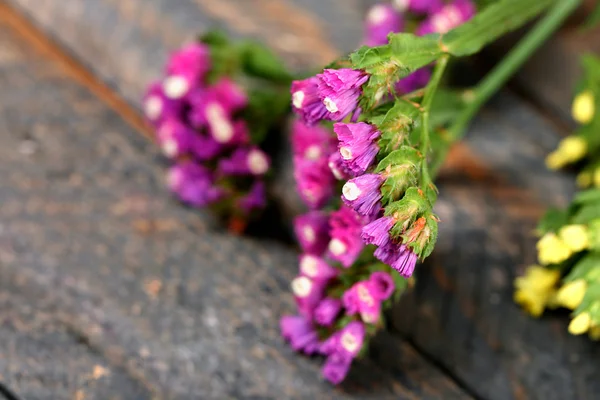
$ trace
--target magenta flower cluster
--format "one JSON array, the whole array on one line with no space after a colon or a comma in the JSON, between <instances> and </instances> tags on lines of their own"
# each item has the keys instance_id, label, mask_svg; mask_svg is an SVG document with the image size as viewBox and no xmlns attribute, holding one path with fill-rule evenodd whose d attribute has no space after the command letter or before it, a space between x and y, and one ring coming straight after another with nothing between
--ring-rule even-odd
<instances>
[{"instance_id":1,"label":"magenta flower cluster","mask_svg":"<svg viewBox=\"0 0 600 400\"><path fill-rule=\"evenodd\" d=\"M270 159L259 147L252 143L247 125L240 115L248 104L247 93L229 77L220 77L214 82L208 83L208 75L211 70L210 48L201 43L192 43L173 53L167 63L162 80L151 85L144 98L144 114L155 129L157 141L162 151L172 162L167 178L169 187L183 202L196 207L203 207L226 200L245 215L264 207L266 202L264 176L270 168ZM237 187L235 183L244 181L244 187Z\"/></svg>"}]
</instances>

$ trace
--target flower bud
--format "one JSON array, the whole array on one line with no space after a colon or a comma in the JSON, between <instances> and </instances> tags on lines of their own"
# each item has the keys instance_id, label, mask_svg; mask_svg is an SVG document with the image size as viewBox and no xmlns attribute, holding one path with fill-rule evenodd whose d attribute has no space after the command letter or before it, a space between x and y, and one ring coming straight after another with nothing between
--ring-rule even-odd
<instances>
[{"instance_id":1,"label":"flower bud","mask_svg":"<svg viewBox=\"0 0 600 400\"><path fill-rule=\"evenodd\" d=\"M572 281L565 284L560 288L556 294L555 301L558 305L574 310L581 304L585 295L587 288L587 282L583 279L577 279L579 280Z\"/></svg>"},{"instance_id":2,"label":"flower bud","mask_svg":"<svg viewBox=\"0 0 600 400\"><path fill-rule=\"evenodd\" d=\"M590 243L589 233L587 227L584 225L568 225L560 229L559 233L559 237L570 250L574 252L578 252L583 250L589 247Z\"/></svg>"},{"instance_id":3,"label":"flower bud","mask_svg":"<svg viewBox=\"0 0 600 400\"><path fill-rule=\"evenodd\" d=\"M581 124L587 124L591 122L594 116L595 112L595 101L594 96L592 92L587 90L576 96L573 102L572 107L572 115L575 121Z\"/></svg>"},{"instance_id":4,"label":"flower bud","mask_svg":"<svg viewBox=\"0 0 600 400\"><path fill-rule=\"evenodd\" d=\"M547 233L539 240L536 246L538 251L538 259L541 265L557 264L566 260L572 255L572 251L555 233Z\"/></svg>"},{"instance_id":5,"label":"flower bud","mask_svg":"<svg viewBox=\"0 0 600 400\"><path fill-rule=\"evenodd\" d=\"M572 335L580 335L587 332L591 325L591 315L587 312L582 312L573 318L569 325L568 330Z\"/></svg>"},{"instance_id":6,"label":"flower bud","mask_svg":"<svg viewBox=\"0 0 600 400\"><path fill-rule=\"evenodd\" d=\"M515 291L514 298L515 302L519 304L530 314L535 317L539 317L543 312L545 307L549 302L554 294L555 286L560 278L560 272L556 270L552 270L538 266L532 266L526 269L525 275L515 279Z\"/></svg>"}]
</instances>

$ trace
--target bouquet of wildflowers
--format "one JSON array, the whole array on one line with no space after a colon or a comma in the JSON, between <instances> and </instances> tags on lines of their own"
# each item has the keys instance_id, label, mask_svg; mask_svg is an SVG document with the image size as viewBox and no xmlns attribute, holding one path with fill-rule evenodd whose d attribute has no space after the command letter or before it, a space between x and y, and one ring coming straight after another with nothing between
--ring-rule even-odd
<instances>
[{"instance_id":1,"label":"bouquet of wildflowers","mask_svg":"<svg viewBox=\"0 0 600 400\"><path fill-rule=\"evenodd\" d=\"M382 311L391 306L409 284L417 261L425 259L434 249L439 221L433 210L438 194L433 179L451 143L463 135L470 120L483 103L526 58L531 49L540 44L540 32L552 31L578 2L558 6L552 1L530 1L500 0L475 16L475 4L467 0L448 2L410 0L376 5L367 16L365 46L332 64L314 77L293 82L291 89L293 109L298 116L292 134L295 176L299 193L310 210L295 220L295 230L304 254L300 258L300 272L291 284L298 308L298 315L282 317L281 333L296 351L326 356L323 376L335 385L344 379L354 359L366 353L369 339L385 325ZM553 10L513 53L476 87L464 92L457 92L442 87L443 74L452 59L475 53L488 42L531 19L552 6ZM414 33L398 33L406 29Z\"/></svg>"},{"instance_id":2,"label":"bouquet of wildflowers","mask_svg":"<svg viewBox=\"0 0 600 400\"><path fill-rule=\"evenodd\" d=\"M568 208L560 210L554 209L549 210L538 226L537 232L540 236L537 246L539 264L528 268L525 275L516 279L515 301L533 316L540 316L546 307L551 308L563 307L573 311L569 332L575 335L587 333L594 339L600 339L600 188L600 115L597 111L600 106L600 59L590 55L582 58L585 75L573 102L572 117L580 126L575 132L561 141L557 149L547 156L546 161L549 168L555 169L570 166L579 171L577 178L578 185L587 189L576 194Z\"/></svg>"},{"instance_id":3,"label":"bouquet of wildflowers","mask_svg":"<svg viewBox=\"0 0 600 400\"><path fill-rule=\"evenodd\" d=\"M167 179L169 188L182 202L195 207L211 207L218 215L243 224L265 208L267 200L266 185L271 167L271 156L266 152L281 136L283 122L289 110L289 95L287 89L292 79L283 66L268 50L253 42L232 43L222 34L210 33L174 52L168 60L163 78L150 86L144 100L145 115L156 131L156 140L165 156L172 162Z\"/></svg>"}]
</instances>

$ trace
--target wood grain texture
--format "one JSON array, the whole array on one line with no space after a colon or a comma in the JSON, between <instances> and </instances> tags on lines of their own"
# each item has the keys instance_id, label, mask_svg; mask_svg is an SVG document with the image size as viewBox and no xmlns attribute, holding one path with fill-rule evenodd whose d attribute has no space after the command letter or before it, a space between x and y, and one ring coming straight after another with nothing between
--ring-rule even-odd
<instances>
[{"instance_id":1,"label":"wood grain texture","mask_svg":"<svg viewBox=\"0 0 600 400\"><path fill-rule=\"evenodd\" d=\"M82 345L64 352L63 375L55 376L41 369L45 386L59 385L62 376L71 377L55 398L76 398L78 390L84 387L87 398L110 398L139 390L139 398L182 399L338 399L351 398L462 399L470 397L399 337L386 332L376 339L370 357L354 366L348 383L336 390L321 380L318 361L295 355L278 335L278 317L295 309L287 287L297 268L296 254L282 245L233 237L209 230L210 220L180 206L162 190L162 169L151 144L131 129L118 116L49 59L38 53L3 24L0 16L0 186L0 293L19 294L14 302L0 302L9 314L29 313L30 322L20 324L20 317L9 317L11 325L21 325L19 340L67 340L76 336ZM24 394L36 394L40 384L20 377L34 372L24 351L4 347L12 340L0 342L0 354L12 357L10 366L0 356L0 371L6 384ZM97 362L111 371L112 386L92 386L79 379ZM43 326L58 330L56 336L40 337Z\"/></svg>"},{"instance_id":2,"label":"wood grain texture","mask_svg":"<svg viewBox=\"0 0 600 400\"><path fill-rule=\"evenodd\" d=\"M318 67L330 62L340 51L350 51L359 43L361 34L357 28L361 23L362 14L359 0L129 0L69 0L68 6L61 0L5 0L11 5L26 15L105 82L122 94L131 104L139 106L144 89L148 83L159 76L168 52L210 27L222 27L235 36L248 36L263 41L285 58L292 67L305 69Z\"/></svg>"}]
</instances>

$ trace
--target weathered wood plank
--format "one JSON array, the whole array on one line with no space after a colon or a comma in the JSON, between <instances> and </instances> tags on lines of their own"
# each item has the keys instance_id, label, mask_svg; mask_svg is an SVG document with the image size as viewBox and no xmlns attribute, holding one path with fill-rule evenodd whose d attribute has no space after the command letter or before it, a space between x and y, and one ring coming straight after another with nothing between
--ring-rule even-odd
<instances>
[{"instance_id":1,"label":"weathered wood plank","mask_svg":"<svg viewBox=\"0 0 600 400\"><path fill-rule=\"evenodd\" d=\"M313 68L328 63L341 51L350 51L360 42L360 31L356 29L362 18L361 0L174 0L133 0L129 1L105 0L71 0L66 8L62 0L6 0L13 6L24 13L104 81L118 91L133 105L139 105L145 86L159 75L168 52L196 34L211 27L223 27L233 35L254 37L266 43L281 55L295 68Z\"/></svg>"},{"instance_id":2,"label":"weathered wood plank","mask_svg":"<svg viewBox=\"0 0 600 400\"><path fill-rule=\"evenodd\" d=\"M375 342L371 357L352 370L352 378L342 389L333 389L320 379L317 363L294 354L278 336L278 316L294 310L287 287L296 270L296 254L280 245L232 237L208 231L203 217L176 204L160 187L162 173L151 144L136 133L112 111L47 58L39 54L0 22L0 176L0 222L0 282L20 295L20 302L31 308L33 320L45 316L87 341L88 346L110 362L110 368L125 370L123 379L134 380L156 398L250 399L315 398L434 398L455 399L470 398L396 335L384 334ZM9 374L7 384L17 386ZM32 390L23 383L20 390ZM55 384L50 375L46 384Z\"/></svg>"},{"instance_id":3,"label":"weathered wood plank","mask_svg":"<svg viewBox=\"0 0 600 400\"><path fill-rule=\"evenodd\" d=\"M600 347L586 338L569 336L566 329L568 322L565 313L550 313L539 320L533 320L512 302L512 281L526 266L535 262L535 239L531 233L539 216L547 205L565 204L573 189L573 176L546 171L542 157L555 146L560 136L551 123L538 115L523 102L508 94L501 94L481 115L472 128L464 148L455 153L439 181L440 195L438 211L442 220L439 243L430 261L418 269L416 290L404 298L394 312L395 327L427 354L449 370L452 375L481 399L594 399L600 389L600 382L592 377L600 373L597 362Z\"/></svg>"}]
</instances>

